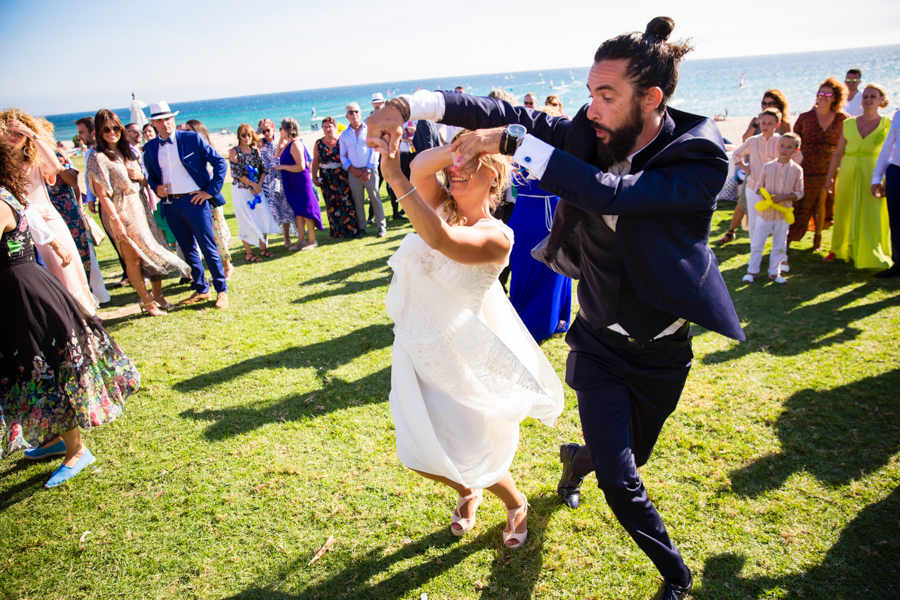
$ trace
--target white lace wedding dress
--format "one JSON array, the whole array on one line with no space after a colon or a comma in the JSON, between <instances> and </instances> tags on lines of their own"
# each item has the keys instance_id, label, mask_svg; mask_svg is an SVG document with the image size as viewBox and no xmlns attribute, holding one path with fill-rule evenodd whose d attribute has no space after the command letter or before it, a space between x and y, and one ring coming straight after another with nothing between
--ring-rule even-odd
<instances>
[{"instance_id":1,"label":"white lace wedding dress","mask_svg":"<svg viewBox=\"0 0 900 600\"><path fill-rule=\"evenodd\" d=\"M504 265L462 265L431 249L418 234L408 234L388 263L395 272L386 299L386 310L395 323L390 400L399 458L407 468L442 476L477 490L496 484L509 469L517 448L519 423L528 415L552 426L563 409L564 401L560 380L516 313L497 280ZM513 242L513 231L499 220L483 219L473 227L498 227Z\"/></svg>"}]
</instances>

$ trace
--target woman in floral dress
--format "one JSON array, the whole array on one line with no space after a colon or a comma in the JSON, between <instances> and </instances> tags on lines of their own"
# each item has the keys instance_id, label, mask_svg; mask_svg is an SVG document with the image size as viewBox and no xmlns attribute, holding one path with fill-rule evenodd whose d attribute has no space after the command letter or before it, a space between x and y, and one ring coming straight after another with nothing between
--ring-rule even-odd
<instances>
[{"instance_id":1,"label":"woman in floral dress","mask_svg":"<svg viewBox=\"0 0 900 600\"><path fill-rule=\"evenodd\" d=\"M342 168L340 157L340 148L335 121L330 117L326 117L322 123L323 137L316 142L311 171L314 182L323 192L330 229L329 238L354 238L360 234L355 208L351 194L347 171Z\"/></svg>"},{"instance_id":2,"label":"woman in floral dress","mask_svg":"<svg viewBox=\"0 0 900 600\"><path fill-rule=\"evenodd\" d=\"M841 109L846 93L846 87L832 76L820 85L813 109L799 115L793 130L800 136L802 142L804 181L804 197L793 203L795 222L789 228L788 243L799 241L809 229L812 219L814 233L813 250L821 249L821 232L832 225L834 210L834 195L827 190L826 180L831 159L842 133L844 120L848 117Z\"/></svg>"},{"instance_id":3,"label":"woman in floral dress","mask_svg":"<svg viewBox=\"0 0 900 600\"><path fill-rule=\"evenodd\" d=\"M291 246L290 232L291 226L295 221L295 215L285 195L283 188L281 172L274 168L280 163L276 147L274 123L268 119L263 119L258 126L258 132L262 137L262 144L260 148L260 152L267 175L262 186L268 202L271 213L274 219L283 229L285 247Z\"/></svg>"},{"instance_id":4,"label":"woman in floral dress","mask_svg":"<svg viewBox=\"0 0 900 600\"><path fill-rule=\"evenodd\" d=\"M83 208L80 202L77 177L78 172L64 153L57 151L56 155L64 170L56 176L55 184L46 184L51 203L60 214L68 227L77 248L88 282L91 278L91 252L89 235L84 221Z\"/></svg>"},{"instance_id":5,"label":"woman in floral dress","mask_svg":"<svg viewBox=\"0 0 900 600\"><path fill-rule=\"evenodd\" d=\"M0 458L24 449L26 458L36 460L64 454L62 465L54 471L44 487L52 488L72 478L96 459L82 441L81 431L113 421L122 414L125 400L140 388L140 375L133 364L95 318L82 316L78 303L49 271L38 266L23 204L26 200L24 173L12 162L9 148L0 146L0 287L0 311L5 321L3 334L0 338Z\"/></svg>"}]
</instances>

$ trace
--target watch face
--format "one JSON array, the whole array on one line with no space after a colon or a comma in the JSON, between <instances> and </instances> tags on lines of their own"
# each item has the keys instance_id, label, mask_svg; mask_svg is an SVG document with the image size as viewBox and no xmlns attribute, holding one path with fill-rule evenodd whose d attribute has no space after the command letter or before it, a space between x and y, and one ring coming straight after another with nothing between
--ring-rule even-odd
<instances>
[{"instance_id":1,"label":"watch face","mask_svg":"<svg viewBox=\"0 0 900 600\"><path fill-rule=\"evenodd\" d=\"M523 137L527 134L527 130L523 125L519 124L513 124L508 127L508 134L518 139Z\"/></svg>"}]
</instances>

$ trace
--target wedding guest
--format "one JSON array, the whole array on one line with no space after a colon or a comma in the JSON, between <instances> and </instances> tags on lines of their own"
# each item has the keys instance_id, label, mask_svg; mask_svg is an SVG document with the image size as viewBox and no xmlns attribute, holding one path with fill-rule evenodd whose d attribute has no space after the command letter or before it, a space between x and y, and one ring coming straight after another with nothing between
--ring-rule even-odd
<instances>
[{"instance_id":1,"label":"wedding guest","mask_svg":"<svg viewBox=\"0 0 900 600\"><path fill-rule=\"evenodd\" d=\"M275 257L267 248L267 234L278 234L280 229L271 214L262 186L267 175L258 147L259 140L250 125L242 123L237 130L238 145L230 149L229 156L233 181L232 194L232 202L239 229L239 236L243 243L246 262L260 262L262 257ZM259 246L260 256L254 255L252 247Z\"/></svg>"},{"instance_id":2,"label":"wedding guest","mask_svg":"<svg viewBox=\"0 0 900 600\"><path fill-rule=\"evenodd\" d=\"M145 143L157 137L156 131L151 123L147 123L147 124L143 126L142 132L143 138L143 142Z\"/></svg>"},{"instance_id":3,"label":"wedding guest","mask_svg":"<svg viewBox=\"0 0 900 600\"><path fill-rule=\"evenodd\" d=\"M746 204L745 211L748 217L749 233L752 243L757 214L755 206L762 198L757 191L759 187L758 183L764 165L778 157L778 144L781 136L774 133L783 115L775 108L766 108L759 117L761 133L751 137L732 153L732 159L747 175L745 186L746 192ZM744 161L744 157L749 158L749 165ZM729 233L735 233L731 229Z\"/></svg>"},{"instance_id":4,"label":"wedding guest","mask_svg":"<svg viewBox=\"0 0 900 600\"><path fill-rule=\"evenodd\" d=\"M86 116L75 121L79 138L85 146L84 159L84 164L86 165L91 155L95 150L96 141L95 137L94 116ZM115 278L115 283L110 286L116 288L130 284L126 274L125 262L114 243L112 244L122 270L120 275ZM86 199L85 203L91 213L97 214L101 208L98 204L90 185L86 184L84 192ZM103 227L108 239L112 240L112 234ZM103 224L102 215L101 216L101 225Z\"/></svg>"},{"instance_id":5,"label":"wedding guest","mask_svg":"<svg viewBox=\"0 0 900 600\"><path fill-rule=\"evenodd\" d=\"M66 153L57 151L56 156L63 168L52 183L47 183L47 190L51 203L63 218L77 248L79 257L89 283L91 280L91 244L85 219L90 218L85 215L80 199L80 191L78 181L78 171L71 162ZM52 124L45 121L44 125L46 130L52 134Z\"/></svg>"},{"instance_id":6,"label":"wedding guest","mask_svg":"<svg viewBox=\"0 0 900 600\"><path fill-rule=\"evenodd\" d=\"M778 155L776 159L765 164L757 177L756 195L761 196L760 189L765 189L770 195L771 200L782 208L790 209L794 201L804 196L802 167L792 160L800 145L800 139L794 132L778 137ZM763 251L767 240L771 235L772 241L768 273L770 279L779 285L787 282L781 275L782 266L786 258L786 239L789 226L785 218L785 214L773 207L759 211L751 240L751 252L747 273L743 278L743 282L752 283L759 273Z\"/></svg>"},{"instance_id":7,"label":"wedding guest","mask_svg":"<svg viewBox=\"0 0 900 600\"><path fill-rule=\"evenodd\" d=\"M128 278L140 298L139 308L152 316L161 316L174 306L165 299L162 290L162 281L168 273L178 271L186 276L190 271L188 265L168 249L163 234L149 216L148 201L144 196L147 180L132 147L124 136L124 128L116 113L102 108L95 116L96 129L99 133L96 149L86 166L90 183L103 208L102 218L107 220L106 227L113 232L113 240L125 259ZM152 295L146 291L145 278L151 281Z\"/></svg>"},{"instance_id":8,"label":"wedding guest","mask_svg":"<svg viewBox=\"0 0 900 600\"><path fill-rule=\"evenodd\" d=\"M514 106L518 106L518 103L512 93L502 88L498 87L493 87L491 91L488 93L488 97L507 102Z\"/></svg>"},{"instance_id":9,"label":"wedding guest","mask_svg":"<svg viewBox=\"0 0 900 600\"><path fill-rule=\"evenodd\" d=\"M847 71L844 82L847 89L846 105L844 110L849 116L854 117L862 115L864 110L863 103L863 98L859 91L859 88L862 77L862 73L860 69L853 68Z\"/></svg>"},{"instance_id":10,"label":"wedding guest","mask_svg":"<svg viewBox=\"0 0 900 600\"><path fill-rule=\"evenodd\" d=\"M291 250L311 250L318 247L315 234L316 229L323 229L319 200L312 182L310 171L310 161L307 150L302 141L298 142L299 124L295 119L288 117L281 121L279 145L277 151L280 163L274 168L281 173L285 195L295 214L298 233L298 243ZM302 242L304 227L307 235L306 241ZM383 222L383 212L381 217Z\"/></svg>"},{"instance_id":11,"label":"wedding guest","mask_svg":"<svg viewBox=\"0 0 900 600\"><path fill-rule=\"evenodd\" d=\"M536 104L537 102L537 96L533 93L527 93L524 97L523 102L523 106L534 109L538 106Z\"/></svg>"},{"instance_id":12,"label":"wedding guest","mask_svg":"<svg viewBox=\"0 0 900 600\"><path fill-rule=\"evenodd\" d=\"M889 216L892 247L892 267L876 273L875 277L883 278L892 277L900 275L900 110L894 114L889 132L878 157L871 181L871 192L874 197L885 199Z\"/></svg>"},{"instance_id":13,"label":"wedding guest","mask_svg":"<svg viewBox=\"0 0 900 600\"><path fill-rule=\"evenodd\" d=\"M372 111L370 111L370 115L384 106L384 96L379 92L375 92L377 93L373 93L371 100L372 107Z\"/></svg>"},{"instance_id":14,"label":"wedding guest","mask_svg":"<svg viewBox=\"0 0 900 600\"><path fill-rule=\"evenodd\" d=\"M788 115L788 102L783 93L776 89L770 89L765 92L761 104L762 111L772 108L777 109L781 114L781 120L775 130L776 134L783 135L792 131ZM741 189L728 231L724 236L715 242L719 244L729 243L735 239L736 231L744 216L747 212L747 187L746 182ZM742 142L746 142L750 137L761 134L762 130L759 125L760 114L752 119L742 137ZM799 161L802 155L798 155L795 160Z\"/></svg>"},{"instance_id":15,"label":"wedding guest","mask_svg":"<svg viewBox=\"0 0 900 600\"><path fill-rule=\"evenodd\" d=\"M808 230L812 221L814 231L813 250L821 250L821 232L831 226L833 219L834 201L833 194L828 192L826 179L832 155L840 138L844 121L848 116L841 110L847 90L835 77L830 77L819 85L814 108L800 115L794 125L794 130L801 138L804 157L803 161L805 197L794 203L795 222L790 227L788 243L800 241Z\"/></svg>"},{"instance_id":16,"label":"wedding guest","mask_svg":"<svg viewBox=\"0 0 900 600\"><path fill-rule=\"evenodd\" d=\"M134 123L129 123L125 125L125 136L128 142L131 146L138 154L142 152L142 135L140 127Z\"/></svg>"},{"instance_id":17,"label":"wedding guest","mask_svg":"<svg viewBox=\"0 0 900 600\"><path fill-rule=\"evenodd\" d=\"M226 274L216 244L211 223L210 205L223 206L226 202L221 192L227 170L227 163L209 143L197 132L176 131L175 122L177 111L173 113L166 102L151 103L151 122L160 136L145 143L144 160L150 185L160 199L163 213L185 256L185 260L190 267L194 293L179 304L193 304L212 299L197 245L210 271L217 294L215 308L222 309L229 307ZM212 166L212 174L206 169Z\"/></svg>"},{"instance_id":18,"label":"wedding guest","mask_svg":"<svg viewBox=\"0 0 900 600\"><path fill-rule=\"evenodd\" d=\"M21 159L8 146L0 145L0 287L0 309L4 322L0 344L0 458L24 449L26 458L34 460L63 455L62 462L45 484L45 488L53 488L73 478L96 459L82 440L80 429L90 429L113 421L122 414L126 399L140 388L140 377L136 368L95 318L83 318L80 305L53 275L35 263L35 253L24 208L28 203L26 188L30 183L17 163Z\"/></svg>"},{"instance_id":19,"label":"wedding guest","mask_svg":"<svg viewBox=\"0 0 900 600\"><path fill-rule=\"evenodd\" d=\"M829 263L836 259L852 261L857 269L879 268L883 270L893 267L889 215L886 200L872 195L871 184L878 157L891 126L890 118L879 116L879 108L888 107L888 97L884 87L876 83L869 83L861 94L863 114L846 119L843 123L842 133L832 158L826 180L826 189L834 191L835 201L831 251L824 260ZM839 167L841 171L835 183L835 177Z\"/></svg>"},{"instance_id":20,"label":"wedding guest","mask_svg":"<svg viewBox=\"0 0 900 600\"><path fill-rule=\"evenodd\" d=\"M224 205L221 206L211 207L211 222L219 254L222 260L225 272L226 280L230 280L234 270L233 263L229 248L231 243L231 232L225 219L224 212ZM192 119L185 122L183 131L191 131L200 134L206 142L212 145L209 132L203 123L196 119ZM206 166L209 172L210 167Z\"/></svg>"},{"instance_id":21,"label":"wedding guest","mask_svg":"<svg viewBox=\"0 0 900 600\"><path fill-rule=\"evenodd\" d=\"M6 126L2 142L12 147L15 159L28 178L26 190L28 204L32 205L51 230L54 236L72 258L71 262L63 265L63 259L48 245L38 243L37 248L46 266L81 305L86 315L93 317L99 304L91 291L83 265L79 257L79 251L64 219L52 204L45 183L47 179L54 181L63 169L57 158L51 134L42 127L43 122L20 110L11 108L0 112L0 121Z\"/></svg>"},{"instance_id":22,"label":"wedding guest","mask_svg":"<svg viewBox=\"0 0 900 600\"><path fill-rule=\"evenodd\" d=\"M360 229L355 207L350 191L348 175L340 160L340 142L337 136L337 127L333 117L326 117L322 122L323 137L316 142L311 169L315 184L322 190L330 228L329 238L353 238L358 237Z\"/></svg>"},{"instance_id":23,"label":"wedding guest","mask_svg":"<svg viewBox=\"0 0 900 600\"><path fill-rule=\"evenodd\" d=\"M518 319L496 280L509 258L513 235L507 226L489 215L502 196L509 177L509 158L485 154L472 177L455 177L447 171L452 162L449 146L419 152L412 165L412 181L406 179L400 170L399 157L383 154L385 176L397 192L416 233L408 234L388 263L395 272L386 300L387 312L395 324L389 401L395 427L398 458L408 468L457 492L459 500L451 518L451 533L462 537L474 528L483 488L497 496L507 507L507 523L501 534L505 548L521 549L527 537L527 498L518 490L509 470L517 448L519 425L528 415L552 426L563 408L563 390L554 370ZM449 191L435 174L449 174ZM380 137L372 141L387 149Z\"/></svg>"},{"instance_id":24,"label":"wedding guest","mask_svg":"<svg viewBox=\"0 0 900 600\"><path fill-rule=\"evenodd\" d=\"M789 119L789 106L788 101L782 92L776 89L770 89L765 92L761 102L761 110L764 111L769 108L777 109L781 114L781 121L776 128L775 133L781 135L791 132L791 125ZM759 125L759 115L751 119L741 141L746 141L750 136L761 134L761 129Z\"/></svg>"},{"instance_id":25,"label":"wedding guest","mask_svg":"<svg viewBox=\"0 0 900 600\"><path fill-rule=\"evenodd\" d=\"M569 117L564 114L562 101L560 99L557 95L549 95L545 100L545 106L549 108L551 116L561 116L568 119Z\"/></svg>"},{"instance_id":26,"label":"wedding guest","mask_svg":"<svg viewBox=\"0 0 900 600\"><path fill-rule=\"evenodd\" d=\"M350 125L340 136L340 155L342 166L349 174L349 182L359 224L360 236L365 235L366 222L364 197L368 193L369 203L373 209L378 231L377 236L383 238L386 234L386 221L380 194L380 184L375 170L378 164L378 155L366 146L367 128L360 115L360 109L358 103L352 103L346 106L346 115Z\"/></svg>"},{"instance_id":27,"label":"wedding guest","mask_svg":"<svg viewBox=\"0 0 900 600\"><path fill-rule=\"evenodd\" d=\"M296 217L284 193L282 177L281 172L274 168L279 164L279 157L275 135L274 123L268 119L264 119L259 122L257 130L258 134L262 136L262 143L260 151L267 174L263 184L263 191L266 196L273 219L282 227L285 248L291 246L290 230L291 224L295 222ZM302 238L302 234L298 232L298 238Z\"/></svg>"}]
</instances>

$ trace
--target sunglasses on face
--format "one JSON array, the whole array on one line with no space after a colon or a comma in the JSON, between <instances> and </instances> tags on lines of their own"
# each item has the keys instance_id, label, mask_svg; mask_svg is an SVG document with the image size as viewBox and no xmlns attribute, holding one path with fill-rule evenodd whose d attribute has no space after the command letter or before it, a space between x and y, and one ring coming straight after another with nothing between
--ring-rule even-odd
<instances>
[{"instance_id":1,"label":"sunglasses on face","mask_svg":"<svg viewBox=\"0 0 900 600\"><path fill-rule=\"evenodd\" d=\"M244 138L249 138L251 137L250 134L244 133L245 134L240 134L239 137Z\"/></svg>"},{"instance_id":2,"label":"sunglasses on face","mask_svg":"<svg viewBox=\"0 0 900 600\"><path fill-rule=\"evenodd\" d=\"M353 114L359 114L360 111L358 110L351 110L347 111L347 113L348 115Z\"/></svg>"},{"instance_id":3,"label":"sunglasses on face","mask_svg":"<svg viewBox=\"0 0 900 600\"><path fill-rule=\"evenodd\" d=\"M777 103L774 101L762 101L761 104L764 107L777 107Z\"/></svg>"},{"instance_id":4,"label":"sunglasses on face","mask_svg":"<svg viewBox=\"0 0 900 600\"><path fill-rule=\"evenodd\" d=\"M847 78L849 79L845 79L845 82L848 83L859 83L860 81L860 79L859 78L853 79Z\"/></svg>"},{"instance_id":5,"label":"sunglasses on face","mask_svg":"<svg viewBox=\"0 0 900 600\"><path fill-rule=\"evenodd\" d=\"M525 104L523 105L528 106L534 106L534 102L530 101L527 101L523 103Z\"/></svg>"},{"instance_id":6,"label":"sunglasses on face","mask_svg":"<svg viewBox=\"0 0 900 600\"><path fill-rule=\"evenodd\" d=\"M816 94L818 98L830 98L834 96L834 93L820 92Z\"/></svg>"},{"instance_id":7,"label":"sunglasses on face","mask_svg":"<svg viewBox=\"0 0 900 600\"><path fill-rule=\"evenodd\" d=\"M107 134L111 132L113 132L118 133L122 131L122 128L117 125L115 125L111 127L107 126L103 127L102 132L102 133Z\"/></svg>"}]
</instances>

